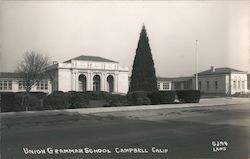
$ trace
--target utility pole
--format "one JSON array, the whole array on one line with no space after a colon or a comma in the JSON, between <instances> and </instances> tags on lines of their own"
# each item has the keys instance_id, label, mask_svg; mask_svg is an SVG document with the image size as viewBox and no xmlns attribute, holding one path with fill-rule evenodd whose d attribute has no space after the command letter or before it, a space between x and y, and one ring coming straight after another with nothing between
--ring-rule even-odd
<instances>
[{"instance_id":1,"label":"utility pole","mask_svg":"<svg viewBox=\"0 0 250 159\"><path fill-rule=\"evenodd\" d=\"M196 40L195 47L195 67L196 71L194 72L196 72L195 79L195 90L198 90L198 54L197 50L198 40Z\"/></svg>"}]
</instances>

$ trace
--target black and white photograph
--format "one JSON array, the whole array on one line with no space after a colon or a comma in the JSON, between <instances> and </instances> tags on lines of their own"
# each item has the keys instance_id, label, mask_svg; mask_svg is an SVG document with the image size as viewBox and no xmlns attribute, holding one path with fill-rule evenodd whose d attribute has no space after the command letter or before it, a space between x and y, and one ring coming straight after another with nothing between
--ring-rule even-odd
<instances>
[{"instance_id":1,"label":"black and white photograph","mask_svg":"<svg viewBox=\"0 0 250 159\"><path fill-rule=\"evenodd\" d=\"M113 0L0 0L0 159L7 159L250 159L250 0L127 0L123 1Z\"/></svg>"}]
</instances>

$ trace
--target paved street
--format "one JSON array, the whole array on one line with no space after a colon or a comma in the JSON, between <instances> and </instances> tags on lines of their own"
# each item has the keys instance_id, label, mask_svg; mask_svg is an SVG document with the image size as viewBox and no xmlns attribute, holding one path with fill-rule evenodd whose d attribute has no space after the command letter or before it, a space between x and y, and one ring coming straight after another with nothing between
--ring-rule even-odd
<instances>
[{"instance_id":1,"label":"paved street","mask_svg":"<svg viewBox=\"0 0 250 159\"><path fill-rule=\"evenodd\" d=\"M76 159L87 158L148 158L152 159L179 158L218 158L247 159L249 155L249 104L233 104L233 105L201 107L194 107L167 109L108 112L89 114L80 114L76 112L67 112L37 116L2 117L1 122L1 159L20 159L27 158L31 159L56 158L72 158ZM109 151L112 153L90 154L78 152L66 153L66 149L78 149L89 150L88 148L96 149L96 151ZM47 149L51 150L59 149L64 150L64 154L49 154ZM23 148L26 150L36 150L37 153L45 151L45 154L30 154L25 155ZM120 153L125 148L132 148L131 153ZM135 153L135 149L142 153Z\"/></svg>"}]
</instances>

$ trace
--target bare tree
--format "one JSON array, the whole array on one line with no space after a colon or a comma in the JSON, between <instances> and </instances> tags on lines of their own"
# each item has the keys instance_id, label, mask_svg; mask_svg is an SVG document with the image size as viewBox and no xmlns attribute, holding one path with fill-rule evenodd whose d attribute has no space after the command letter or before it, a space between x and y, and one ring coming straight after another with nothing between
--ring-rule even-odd
<instances>
[{"instance_id":1,"label":"bare tree","mask_svg":"<svg viewBox=\"0 0 250 159\"><path fill-rule=\"evenodd\" d=\"M17 72L20 73L21 73L23 80L25 89L27 93L29 93L32 87L36 85L38 83L45 78L45 68L48 66L49 62L49 57L42 54L37 53L34 51L27 51L24 56L22 62L21 60L17 67Z\"/></svg>"}]
</instances>

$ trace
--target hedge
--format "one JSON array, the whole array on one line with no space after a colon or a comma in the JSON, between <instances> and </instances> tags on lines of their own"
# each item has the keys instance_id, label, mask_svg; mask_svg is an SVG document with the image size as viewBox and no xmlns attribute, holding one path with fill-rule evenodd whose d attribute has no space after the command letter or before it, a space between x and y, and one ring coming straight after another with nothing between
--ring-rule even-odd
<instances>
[{"instance_id":1,"label":"hedge","mask_svg":"<svg viewBox=\"0 0 250 159\"><path fill-rule=\"evenodd\" d=\"M2 92L1 95L1 112L10 112L25 111L27 107L29 111L30 110L43 110L42 101L35 96L31 94L27 94L24 92L16 92L18 93L10 92Z\"/></svg>"},{"instance_id":2,"label":"hedge","mask_svg":"<svg viewBox=\"0 0 250 159\"><path fill-rule=\"evenodd\" d=\"M82 108L87 107L87 106L89 103L89 98L86 93L80 92L72 92L70 97L69 100L69 107L70 109L77 108Z\"/></svg>"},{"instance_id":3,"label":"hedge","mask_svg":"<svg viewBox=\"0 0 250 159\"><path fill-rule=\"evenodd\" d=\"M127 97L123 95L119 94L111 94L109 97L109 106L120 106L128 104L127 103Z\"/></svg>"},{"instance_id":4,"label":"hedge","mask_svg":"<svg viewBox=\"0 0 250 159\"><path fill-rule=\"evenodd\" d=\"M30 111L43 110L43 108L42 99L37 98L35 95L31 94L28 94L25 93L21 94L16 94L15 99L17 103L16 102L16 107L18 107L20 111L25 111L26 109Z\"/></svg>"},{"instance_id":5,"label":"hedge","mask_svg":"<svg viewBox=\"0 0 250 159\"><path fill-rule=\"evenodd\" d=\"M200 94L201 94L199 90L178 90L177 92L176 90L177 96L179 101L183 103L199 103L200 98Z\"/></svg>"},{"instance_id":6,"label":"hedge","mask_svg":"<svg viewBox=\"0 0 250 159\"><path fill-rule=\"evenodd\" d=\"M91 93L91 99L94 100L107 100L109 97L111 93L110 92L100 91L90 91L92 92L88 91L88 93Z\"/></svg>"},{"instance_id":7,"label":"hedge","mask_svg":"<svg viewBox=\"0 0 250 159\"><path fill-rule=\"evenodd\" d=\"M7 112L12 111L14 103L15 103L15 93L11 92L1 92L0 94L1 100L1 104L0 102L1 106L1 112Z\"/></svg>"},{"instance_id":8,"label":"hedge","mask_svg":"<svg viewBox=\"0 0 250 159\"><path fill-rule=\"evenodd\" d=\"M47 95L47 93L43 92L30 92L31 95L33 95L39 99L44 99Z\"/></svg>"},{"instance_id":9,"label":"hedge","mask_svg":"<svg viewBox=\"0 0 250 159\"><path fill-rule=\"evenodd\" d=\"M131 92L128 92L127 97L127 99L130 105L150 105L151 103L150 97L149 99L148 96L148 92L146 91L135 91Z\"/></svg>"},{"instance_id":10,"label":"hedge","mask_svg":"<svg viewBox=\"0 0 250 159\"><path fill-rule=\"evenodd\" d=\"M156 91L158 92L154 92L148 93L148 97L150 98L151 102L151 104L165 104L174 103L175 99L176 93L175 91Z\"/></svg>"},{"instance_id":11,"label":"hedge","mask_svg":"<svg viewBox=\"0 0 250 159\"><path fill-rule=\"evenodd\" d=\"M66 97L65 93L53 92L53 93L49 95L44 99L43 104L45 109L66 109L68 106L69 105L68 100L69 100L67 96Z\"/></svg>"}]
</instances>

